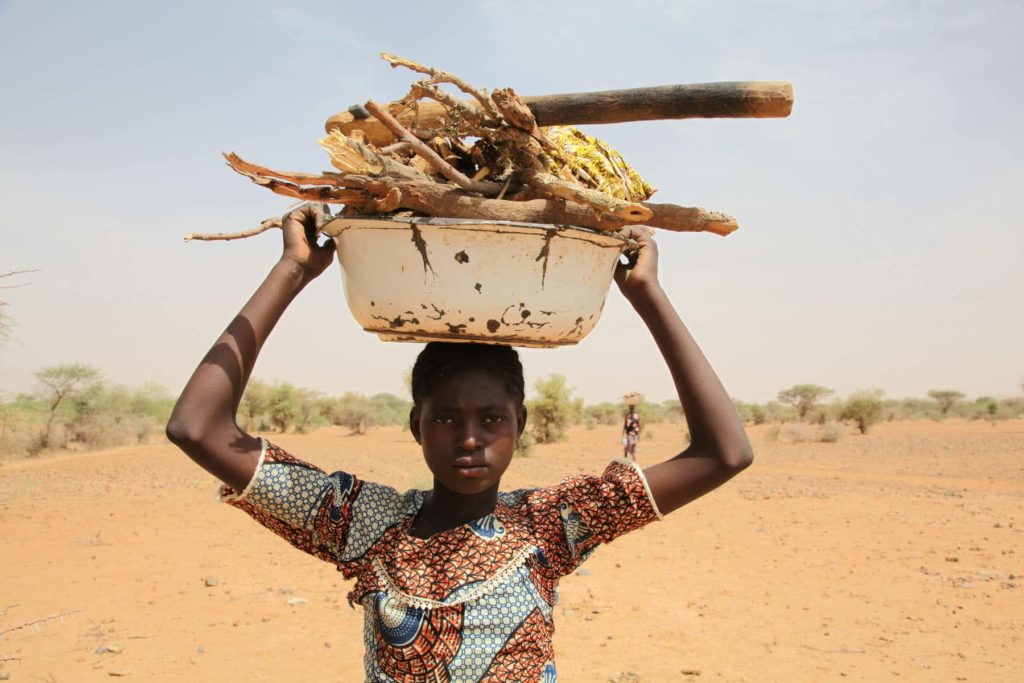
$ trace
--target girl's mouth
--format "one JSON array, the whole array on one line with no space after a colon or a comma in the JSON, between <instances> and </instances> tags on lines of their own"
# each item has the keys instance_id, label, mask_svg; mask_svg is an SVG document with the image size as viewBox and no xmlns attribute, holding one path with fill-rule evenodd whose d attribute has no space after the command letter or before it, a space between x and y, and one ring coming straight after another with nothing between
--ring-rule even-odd
<instances>
[{"instance_id":1,"label":"girl's mouth","mask_svg":"<svg viewBox=\"0 0 1024 683\"><path fill-rule=\"evenodd\" d=\"M486 463L469 458L457 458L452 465L452 470L461 475L469 477L482 476L488 468Z\"/></svg>"}]
</instances>

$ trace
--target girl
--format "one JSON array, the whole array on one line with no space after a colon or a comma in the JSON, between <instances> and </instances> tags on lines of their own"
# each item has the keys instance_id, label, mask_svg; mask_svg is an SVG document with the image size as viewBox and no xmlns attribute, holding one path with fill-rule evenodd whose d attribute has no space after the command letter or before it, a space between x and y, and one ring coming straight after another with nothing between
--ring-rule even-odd
<instances>
[{"instance_id":1,"label":"girl","mask_svg":"<svg viewBox=\"0 0 1024 683\"><path fill-rule=\"evenodd\" d=\"M223 483L222 497L299 548L336 565L345 577L357 580L348 600L364 607L366 681L404 682L556 681L551 640L558 579L574 570L598 546L669 513L724 483L751 463L752 451L729 397L671 305L657 279L657 247L645 229L628 229L641 247L634 268L616 271L617 286L647 325L668 365L690 428L692 443L674 458L642 471L633 461L614 461L601 477L577 476L552 487L499 493L500 481L526 423L522 369L515 351L505 346L429 343L415 363L410 428L434 477L433 490L400 492L341 471L329 474L238 428L234 415L261 346L292 299L333 261L333 244L317 246L314 234L327 215L319 206L306 206L289 213L283 222L284 246L280 260L198 366L179 399L167 427L168 438Z\"/></svg>"}]
</instances>

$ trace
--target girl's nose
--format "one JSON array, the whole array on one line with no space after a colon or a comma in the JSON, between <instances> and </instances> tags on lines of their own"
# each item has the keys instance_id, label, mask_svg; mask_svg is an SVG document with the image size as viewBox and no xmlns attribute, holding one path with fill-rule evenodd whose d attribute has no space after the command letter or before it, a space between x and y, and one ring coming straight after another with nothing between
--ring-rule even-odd
<instances>
[{"instance_id":1,"label":"girl's nose","mask_svg":"<svg viewBox=\"0 0 1024 683\"><path fill-rule=\"evenodd\" d=\"M480 440L474 429L471 427L467 427L459 437L459 446L460 450L469 451L476 450L480 444Z\"/></svg>"}]
</instances>

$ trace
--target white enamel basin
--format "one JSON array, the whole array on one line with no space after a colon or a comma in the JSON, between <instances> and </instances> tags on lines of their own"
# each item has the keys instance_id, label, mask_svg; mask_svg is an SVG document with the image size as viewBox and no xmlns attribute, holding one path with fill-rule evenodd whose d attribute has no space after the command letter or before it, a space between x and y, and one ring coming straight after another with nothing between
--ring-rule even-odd
<instances>
[{"instance_id":1,"label":"white enamel basin","mask_svg":"<svg viewBox=\"0 0 1024 683\"><path fill-rule=\"evenodd\" d=\"M496 343L534 347L551 347L574 344L587 335L598 322L620 253L634 243L617 235L572 227L493 221L415 218L335 218L320 230L335 239L349 308L360 326L387 341L425 342L434 340Z\"/></svg>"}]
</instances>

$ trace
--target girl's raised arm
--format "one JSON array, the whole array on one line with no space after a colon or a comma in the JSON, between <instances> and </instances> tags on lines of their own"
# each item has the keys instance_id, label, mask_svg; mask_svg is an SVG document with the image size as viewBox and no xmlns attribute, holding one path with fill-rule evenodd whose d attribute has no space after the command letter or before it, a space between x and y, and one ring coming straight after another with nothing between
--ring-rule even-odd
<instances>
[{"instance_id":1,"label":"girl's raised arm","mask_svg":"<svg viewBox=\"0 0 1024 683\"><path fill-rule=\"evenodd\" d=\"M635 267L631 271L621 266L616 273L616 281L621 291L647 325L670 370L691 433L691 444L675 457L645 470L645 475L659 510L664 514L672 511L716 488L751 464L753 456L750 444L730 398L713 370L670 302L657 277L657 247L646 228L630 228L628 236L641 244Z\"/></svg>"},{"instance_id":2,"label":"girl's raised arm","mask_svg":"<svg viewBox=\"0 0 1024 683\"><path fill-rule=\"evenodd\" d=\"M260 455L260 440L239 428L236 422L236 411L262 345L289 304L300 291L331 264L334 251L333 241L318 247L315 240L316 231L329 215L321 205L305 205L289 213L283 220L283 253L264 281L218 339L194 372L174 407L166 430L168 438L206 470L236 490L242 490L251 479Z\"/></svg>"}]
</instances>

